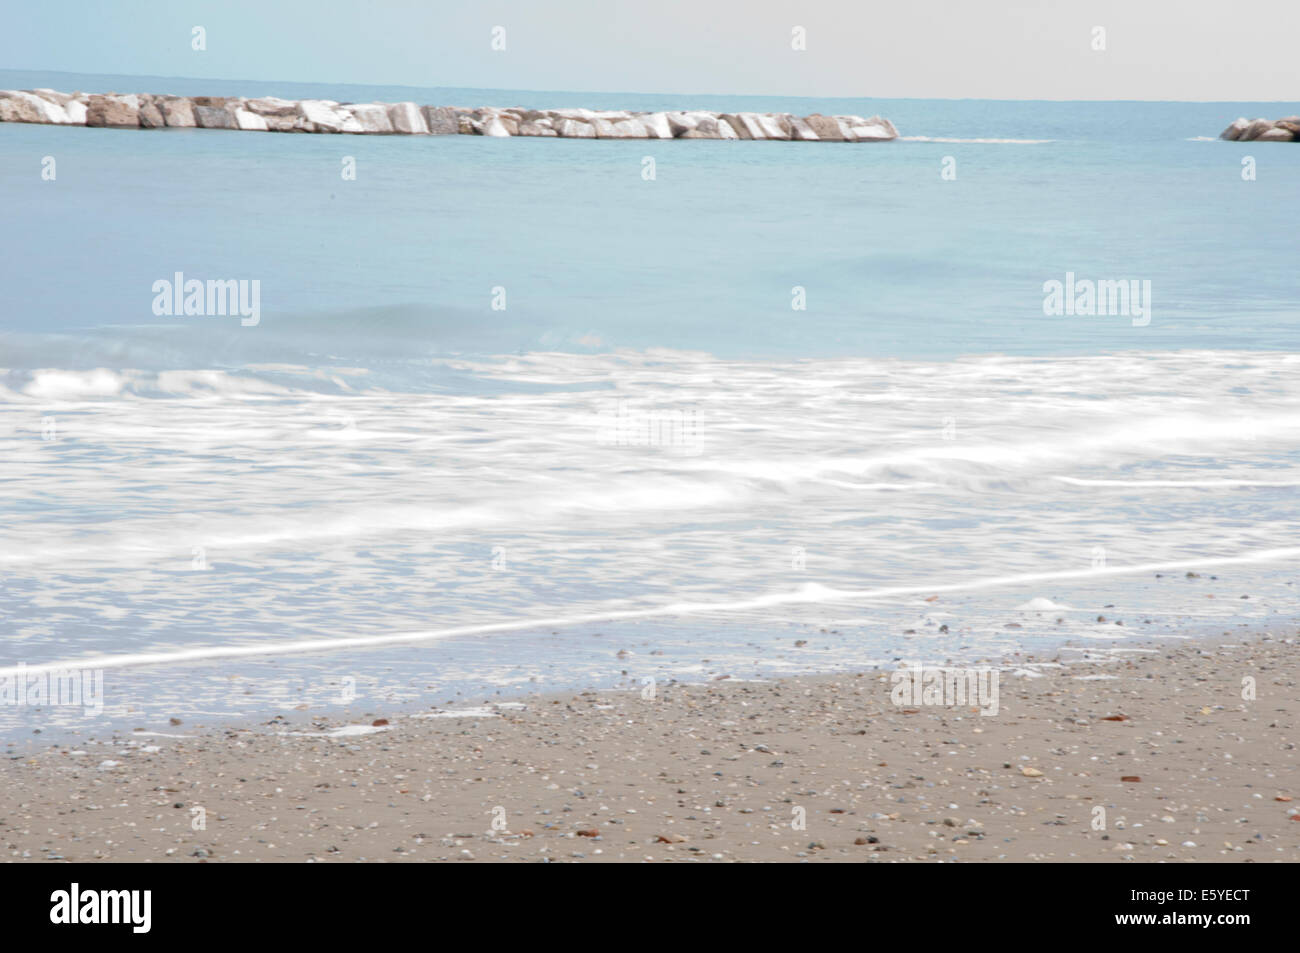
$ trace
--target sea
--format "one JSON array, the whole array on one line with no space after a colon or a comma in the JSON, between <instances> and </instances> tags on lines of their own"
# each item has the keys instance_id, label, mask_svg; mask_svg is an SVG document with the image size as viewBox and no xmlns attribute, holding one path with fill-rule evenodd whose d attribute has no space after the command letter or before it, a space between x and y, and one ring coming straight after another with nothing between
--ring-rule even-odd
<instances>
[{"instance_id":1,"label":"sea","mask_svg":"<svg viewBox=\"0 0 1300 953\"><path fill-rule=\"evenodd\" d=\"M822 99L355 86L2 71L0 87L507 106L778 111L888 117L901 139L876 144L260 134L186 129L139 131L0 123L0 684L0 737L19 748L68 733L185 733L197 724L291 724L322 716L365 723L402 712L487 718L538 693L620 688L650 697L676 682L771 679L799 673L885 671L904 664L992 665L1023 679L1085 657L1123 661L1166 640L1295 637L1300 539L1300 145L1217 141L1233 118L1291 116L1300 104ZM242 312L178 314L174 286L195 280L243 288ZM13 695L69 671L98 679L95 700Z\"/></svg>"}]
</instances>

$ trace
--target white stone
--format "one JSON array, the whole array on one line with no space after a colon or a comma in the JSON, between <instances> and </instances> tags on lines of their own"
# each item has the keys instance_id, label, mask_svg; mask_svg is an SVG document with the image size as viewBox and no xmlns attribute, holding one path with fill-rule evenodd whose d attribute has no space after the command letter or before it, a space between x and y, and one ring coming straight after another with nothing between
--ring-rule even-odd
<instances>
[{"instance_id":1,"label":"white stone","mask_svg":"<svg viewBox=\"0 0 1300 953\"><path fill-rule=\"evenodd\" d=\"M567 138L596 138L596 132L591 124L574 119L562 119L557 129L559 136Z\"/></svg>"},{"instance_id":2,"label":"white stone","mask_svg":"<svg viewBox=\"0 0 1300 953\"><path fill-rule=\"evenodd\" d=\"M647 132L643 123L638 119L633 118L612 123L611 138L647 138Z\"/></svg>"},{"instance_id":3,"label":"white stone","mask_svg":"<svg viewBox=\"0 0 1300 953\"><path fill-rule=\"evenodd\" d=\"M359 133L364 131L360 125L352 115L339 108L336 102L321 100L303 100L298 103L299 112L302 116L323 131L337 133L344 132Z\"/></svg>"},{"instance_id":4,"label":"white stone","mask_svg":"<svg viewBox=\"0 0 1300 953\"><path fill-rule=\"evenodd\" d=\"M6 91L6 97L21 102L26 105L28 115L35 114L32 118L26 121L33 121L45 124L71 124L68 114L62 106L34 93L22 91Z\"/></svg>"},{"instance_id":5,"label":"white stone","mask_svg":"<svg viewBox=\"0 0 1300 953\"><path fill-rule=\"evenodd\" d=\"M855 141L887 141L896 138L896 134L892 134L884 125L873 123L868 124L855 125L849 126Z\"/></svg>"},{"instance_id":6,"label":"white stone","mask_svg":"<svg viewBox=\"0 0 1300 953\"><path fill-rule=\"evenodd\" d=\"M87 108L85 103L77 100L70 100L62 106L68 117L68 123L78 125L85 125L87 114Z\"/></svg>"},{"instance_id":7,"label":"white stone","mask_svg":"<svg viewBox=\"0 0 1300 953\"><path fill-rule=\"evenodd\" d=\"M37 88L29 91L48 101L66 108L67 103L75 98L72 94L63 93L49 88Z\"/></svg>"},{"instance_id":8,"label":"white stone","mask_svg":"<svg viewBox=\"0 0 1300 953\"><path fill-rule=\"evenodd\" d=\"M758 115L754 113L739 113L734 115L744 126L750 138L758 140L767 138L765 131ZM743 136L741 130L735 130Z\"/></svg>"},{"instance_id":9,"label":"white stone","mask_svg":"<svg viewBox=\"0 0 1300 953\"><path fill-rule=\"evenodd\" d=\"M407 134L428 134L429 130L425 119L417 105L411 101L389 105L388 110L389 120L395 132Z\"/></svg>"},{"instance_id":10,"label":"white stone","mask_svg":"<svg viewBox=\"0 0 1300 953\"><path fill-rule=\"evenodd\" d=\"M772 115L756 114L755 118L766 138L780 140L790 140L790 135L782 126L778 118Z\"/></svg>"},{"instance_id":11,"label":"white stone","mask_svg":"<svg viewBox=\"0 0 1300 953\"><path fill-rule=\"evenodd\" d=\"M673 138L673 132L667 114L662 112L656 112L639 117L649 137L663 139Z\"/></svg>"},{"instance_id":12,"label":"white stone","mask_svg":"<svg viewBox=\"0 0 1300 953\"><path fill-rule=\"evenodd\" d=\"M584 108L564 108L562 109L556 109L546 110L547 114L555 118L564 119L578 119L588 121L595 115L591 110Z\"/></svg>"},{"instance_id":13,"label":"white stone","mask_svg":"<svg viewBox=\"0 0 1300 953\"><path fill-rule=\"evenodd\" d=\"M267 121L261 116L246 109L236 108L234 114L236 125L240 130L251 131L268 131Z\"/></svg>"},{"instance_id":14,"label":"white stone","mask_svg":"<svg viewBox=\"0 0 1300 953\"><path fill-rule=\"evenodd\" d=\"M481 135L495 137L508 137L512 135L500 116L493 116L484 122Z\"/></svg>"},{"instance_id":15,"label":"white stone","mask_svg":"<svg viewBox=\"0 0 1300 953\"><path fill-rule=\"evenodd\" d=\"M1244 132L1250 125L1250 120L1244 117L1241 117L1232 122L1221 134L1220 138L1231 141L1238 140Z\"/></svg>"},{"instance_id":16,"label":"white stone","mask_svg":"<svg viewBox=\"0 0 1300 953\"><path fill-rule=\"evenodd\" d=\"M1274 127L1266 130L1256 137L1256 141L1264 142L1267 141L1284 141L1289 142L1294 140L1293 135L1288 129Z\"/></svg>"},{"instance_id":17,"label":"white stone","mask_svg":"<svg viewBox=\"0 0 1300 953\"><path fill-rule=\"evenodd\" d=\"M697 115L689 113L676 112L665 115L673 136L680 136L687 132L694 130L699 126L700 119Z\"/></svg>"},{"instance_id":18,"label":"white stone","mask_svg":"<svg viewBox=\"0 0 1300 953\"><path fill-rule=\"evenodd\" d=\"M243 108L262 116L292 116L298 113L297 102L276 97L260 97L247 100L243 104Z\"/></svg>"},{"instance_id":19,"label":"white stone","mask_svg":"<svg viewBox=\"0 0 1300 953\"><path fill-rule=\"evenodd\" d=\"M362 132L370 134L386 134L394 131L388 115L388 110L384 104L374 103L370 104L354 104L344 107L352 116L360 126Z\"/></svg>"},{"instance_id":20,"label":"white stone","mask_svg":"<svg viewBox=\"0 0 1300 953\"><path fill-rule=\"evenodd\" d=\"M791 115L790 119L792 130L792 139L800 141L818 141L820 138L806 120L801 117Z\"/></svg>"}]
</instances>

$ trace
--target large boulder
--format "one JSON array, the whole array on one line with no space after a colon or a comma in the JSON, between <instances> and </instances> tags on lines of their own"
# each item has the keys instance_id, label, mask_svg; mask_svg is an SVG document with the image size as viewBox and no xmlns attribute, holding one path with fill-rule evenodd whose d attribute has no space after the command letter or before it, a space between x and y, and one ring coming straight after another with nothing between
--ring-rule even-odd
<instances>
[{"instance_id":1,"label":"large boulder","mask_svg":"<svg viewBox=\"0 0 1300 953\"><path fill-rule=\"evenodd\" d=\"M682 137L685 133L695 130L699 124L699 116L690 113L678 112L666 113L666 120L674 137Z\"/></svg>"},{"instance_id":2,"label":"large boulder","mask_svg":"<svg viewBox=\"0 0 1300 953\"><path fill-rule=\"evenodd\" d=\"M615 138L614 127L613 123L608 120L598 116L593 116L589 123L594 130L596 138Z\"/></svg>"},{"instance_id":3,"label":"large boulder","mask_svg":"<svg viewBox=\"0 0 1300 953\"><path fill-rule=\"evenodd\" d=\"M595 115L594 111L584 108L564 108L548 110L548 114L554 118L563 119L574 119L585 122L589 122Z\"/></svg>"},{"instance_id":4,"label":"large boulder","mask_svg":"<svg viewBox=\"0 0 1300 953\"><path fill-rule=\"evenodd\" d=\"M313 133L319 131L313 123L298 115L288 115L282 116L269 115L260 117L266 125L267 131L291 133Z\"/></svg>"},{"instance_id":5,"label":"large boulder","mask_svg":"<svg viewBox=\"0 0 1300 953\"><path fill-rule=\"evenodd\" d=\"M88 112L86 102L76 99L67 102L63 107L67 116L70 124L79 125L85 125Z\"/></svg>"},{"instance_id":6,"label":"large boulder","mask_svg":"<svg viewBox=\"0 0 1300 953\"><path fill-rule=\"evenodd\" d=\"M423 114L414 102L403 102L390 105L388 109L388 114L391 125L395 132L405 134L427 134L429 130Z\"/></svg>"},{"instance_id":7,"label":"large boulder","mask_svg":"<svg viewBox=\"0 0 1300 953\"><path fill-rule=\"evenodd\" d=\"M154 101L143 102L138 112L139 124L142 128L160 128L165 127L166 123L161 109Z\"/></svg>"},{"instance_id":8,"label":"large boulder","mask_svg":"<svg viewBox=\"0 0 1300 953\"><path fill-rule=\"evenodd\" d=\"M852 134L847 126L834 117L826 116L819 114L814 114L806 117L806 122L821 141L840 141L851 140Z\"/></svg>"},{"instance_id":9,"label":"large boulder","mask_svg":"<svg viewBox=\"0 0 1300 953\"><path fill-rule=\"evenodd\" d=\"M647 138L648 134L645 126L640 119L632 118L613 122L610 138Z\"/></svg>"},{"instance_id":10,"label":"large boulder","mask_svg":"<svg viewBox=\"0 0 1300 953\"><path fill-rule=\"evenodd\" d=\"M243 108L235 108L233 112L236 128L246 131L268 131L268 124L266 119L258 114Z\"/></svg>"},{"instance_id":11,"label":"large boulder","mask_svg":"<svg viewBox=\"0 0 1300 953\"><path fill-rule=\"evenodd\" d=\"M1263 133L1273 127L1272 121L1265 119L1256 119L1250 122L1239 138L1240 141L1252 141L1256 139Z\"/></svg>"},{"instance_id":12,"label":"large boulder","mask_svg":"<svg viewBox=\"0 0 1300 953\"><path fill-rule=\"evenodd\" d=\"M548 117L535 120L525 120L519 124L517 135L521 136L554 137L559 135Z\"/></svg>"},{"instance_id":13,"label":"large boulder","mask_svg":"<svg viewBox=\"0 0 1300 953\"><path fill-rule=\"evenodd\" d=\"M1284 120L1277 120L1274 124L1274 128L1287 130L1300 139L1300 121Z\"/></svg>"},{"instance_id":14,"label":"large boulder","mask_svg":"<svg viewBox=\"0 0 1300 953\"><path fill-rule=\"evenodd\" d=\"M170 127L192 128L197 125L193 104L188 98L170 97L161 102L160 106L166 125Z\"/></svg>"},{"instance_id":15,"label":"large boulder","mask_svg":"<svg viewBox=\"0 0 1300 953\"><path fill-rule=\"evenodd\" d=\"M765 138L777 140L789 140L791 137L788 119L783 121L784 117L767 114L755 114L755 118L763 133Z\"/></svg>"},{"instance_id":16,"label":"large boulder","mask_svg":"<svg viewBox=\"0 0 1300 953\"><path fill-rule=\"evenodd\" d=\"M7 122L30 123L43 123L43 106L38 104L50 105L34 95L19 93L15 91L0 91L0 121Z\"/></svg>"},{"instance_id":17,"label":"large boulder","mask_svg":"<svg viewBox=\"0 0 1300 953\"><path fill-rule=\"evenodd\" d=\"M4 93L27 106L22 111L32 117L13 121L33 122L44 124L74 124L63 103L40 95L34 91L16 91Z\"/></svg>"},{"instance_id":18,"label":"large boulder","mask_svg":"<svg viewBox=\"0 0 1300 953\"><path fill-rule=\"evenodd\" d=\"M681 134L678 138L687 139L723 139L734 140L740 138L739 134L724 117L715 117L711 115L706 115L697 118L696 127Z\"/></svg>"},{"instance_id":19,"label":"large boulder","mask_svg":"<svg viewBox=\"0 0 1300 953\"><path fill-rule=\"evenodd\" d=\"M65 106L68 102L72 101L76 98L75 94L62 93L62 92L47 88L36 88L31 90L25 91L60 106Z\"/></svg>"},{"instance_id":20,"label":"large boulder","mask_svg":"<svg viewBox=\"0 0 1300 953\"><path fill-rule=\"evenodd\" d=\"M1235 120L1221 133L1220 138L1225 140L1234 141L1239 140L1251 124L1251 120L1242 117Z\"/></svg>"},{"instance_id":21,"label":"large boulder","mask_svg":"<svg viewBox=\"0 0 1300 953\"><path fill-rule=\"evenodd\" d=\"M566 138L596 138L596 131L592 124L576 119L561 119L557 129L558 136Z\"/></svg>"},{"instance_id":22,"label":"large boulder","mask_svg":"<svg viewBox=\"0 0 1300 953\"><path fill-rule=\"evenodd\" d=\"M45 88L40 88L13 93L0 92L0 96L12 95L35 111L37 118L24 121L54 124L66 124L81 125L85 124L86 110L84 102L78 100L77 96Z\"/></svg>"},{"instance_id":23,"label":"large boulder","mask_svg":"<svg viewBox=\"0 0 1300 953\"><path fill-rule=\"evenodd\" d=\"M656 112L638 117L645 129L647 136L651 138L666 139L675 138L666 113Z\"/></svg>"},{"instance_id":24,"label":"large boulder","mask_svg":"<svg viewBox=\"0 0 1300 953\"><path fill-rule=\"evenodd\" d=\"M196 102L194 110L197 127L208 129L239 129L233 111L222 106L210 105L201 105Z\"/></svg>"},{"instance_id":25,"label":"large boulder","mask_svg":"<svg viewBox=\"0 0 1300 953\"><path fill-rule=\"evenodd\" d=\"M433 135L455 135L458 131L458 118L456 113L451 107L443 107L423 106L421 110L428 132Z\"/></svg>"},{"instance_id":26,"label":"large boulder","mask_svg":"<svg viewBox=\"0 0 1300 953\"><path fill-rule=\"evenodd\" d=\"M763 139L767 138L756 113L741 113L739 114L725 114L720 117L720 121L725 121L735 132L740 139L749 140Z\"/></svg>"},{"instance_id":27,"label":"large boulder","mask_svg":"<svg viewBox=\"0 0 1300 953\"><path fill-rule=\"evenodd\" d=\"M359 133L364 131L356 119L348 112L340 108L338 104L332 101L320 100L302 100L297 104L300 116L311 124L316 131L327 133Z\"/></svg>"},{"instance_id":28,"label":"large boulder","mask_svg":"<svg viewBox=\"0 0 1300 953\"><path fill-rule=\"evenodd\" d=\"M91 95L88 100L86 122L87 126L105 127L139 128L139 103L136 97L101 95Z\"/></svg>"},{"instance_id":29,"label":"large boulder","mask_svg":"<svg viewBox=\"0 0 1300 953\"><path fill-rule=\"evenodd\" d=\"M362 132L369 134L391 134L394 130L385 105L378 103L352 104L343 107L349 112L359 125Z\"/></svg>"},{"instance_id":30,"label":"large boulder","mask_svg":"<svg viewBox=\"0 0 1300 953\"><path fill-rule=\"evenodd\" d=\"M817 141L820 137L805 118L791 115L789 118L791 129L791 139L799 141Z\"/></svg>"},{"instance_id":31,"label":"large boulder","mask_svg":"<svg viewBox=\"0 0 1300 953\"><path fill-rule=\"evenodd\" d=\"M897 132L887 120L881 120L878 116L863 120L860 116L835 117L848 124L853 140L858 142L875 141L887 141L897 138Z\"/></svg>"},{"instance_id":32,"label":"large boulder","mask_svg":"<svg viewBox=\"0 0 1300 953\"><path fill-rule=\"evenodd\" d=\"M482 122L482 135L493 137L508 137L512 135L506 124L500 116L493 116Z\"/></svg>"},{"instance_id":33,"label":"large boulder","mask_svg":"<svg viewBox=\"0 0 1300 953\"><path fill-rule=\"evenodd\" d=\"M264 117L295 117L299 114L297 102L276 97L261 97L247 100L243 103L243 108Z\"/></svg>"},{"instance_id":34,"label":"large boulder","mask_svg":"<svg viewBox=\"0 0 1300 953\"><path fill-rule=\"evenodd\" d=\"M1275 125L1261 133L1256 137L1256 141L1264 142L1269 141L1294 141L1293 133L1289 130Z\"/></svg>"}]
</instances>

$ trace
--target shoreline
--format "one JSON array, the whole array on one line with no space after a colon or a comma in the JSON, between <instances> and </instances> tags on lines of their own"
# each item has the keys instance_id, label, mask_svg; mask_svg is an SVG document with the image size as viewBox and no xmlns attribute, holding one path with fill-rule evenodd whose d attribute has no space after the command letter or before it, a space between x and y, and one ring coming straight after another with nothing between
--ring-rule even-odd
<instances>
[{"instance_id":1,"label":"shoreline","mask_svg":"<svg viewBox=\"0 0 1300 953\"><path fill-rule=\"evenodd\" d=\"M1190 640L1174 646L1135 639L1128 659L1085 644L1021 657L1048 669L1035 679L1003 674L997 715L940 705L901 707L890 700L890 670L658 686L653 698L629 689L525 696L462 716L374 711L373 724L306 716L307 724L291 724L279 716L266 725L138 732L8 755L0 796L0 833L12 860L221 861L452 860L591 861L873 861L1263 862L1300 860L1300 823L1292 822L1298 709L1295 628L1280 635ZM1252 678L1257 700L1242 700L1243 678Z\"/></svg>"}]
</instances>

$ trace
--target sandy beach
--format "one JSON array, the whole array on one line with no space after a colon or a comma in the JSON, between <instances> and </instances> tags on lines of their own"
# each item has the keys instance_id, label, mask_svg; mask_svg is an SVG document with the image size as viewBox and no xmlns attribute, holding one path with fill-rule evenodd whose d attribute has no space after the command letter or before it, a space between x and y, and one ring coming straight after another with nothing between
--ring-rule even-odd
<instances>
[{"instance_id":1,"label":"sandy beach","mask_svg":"<svg viewBox=\"0 0 1300 953\"><path fill-rule=\"evenodd\" d=\"M38 740L8 746L0 788L0 841L8 861L251 862L453 861L468 862L848 861L1275 862L1300 860L1296 738L1298 698L1295 632L1288 629L1247 639L1153 644L1119 655L1082 645L1001 668L998 713L985 716L975 706L895 705L888 671L783 679L534 697L464 713L373 711L343 723L304 713L300 722L210 729L181 725L41 748Z\"/></svg>"}]
</instances>

